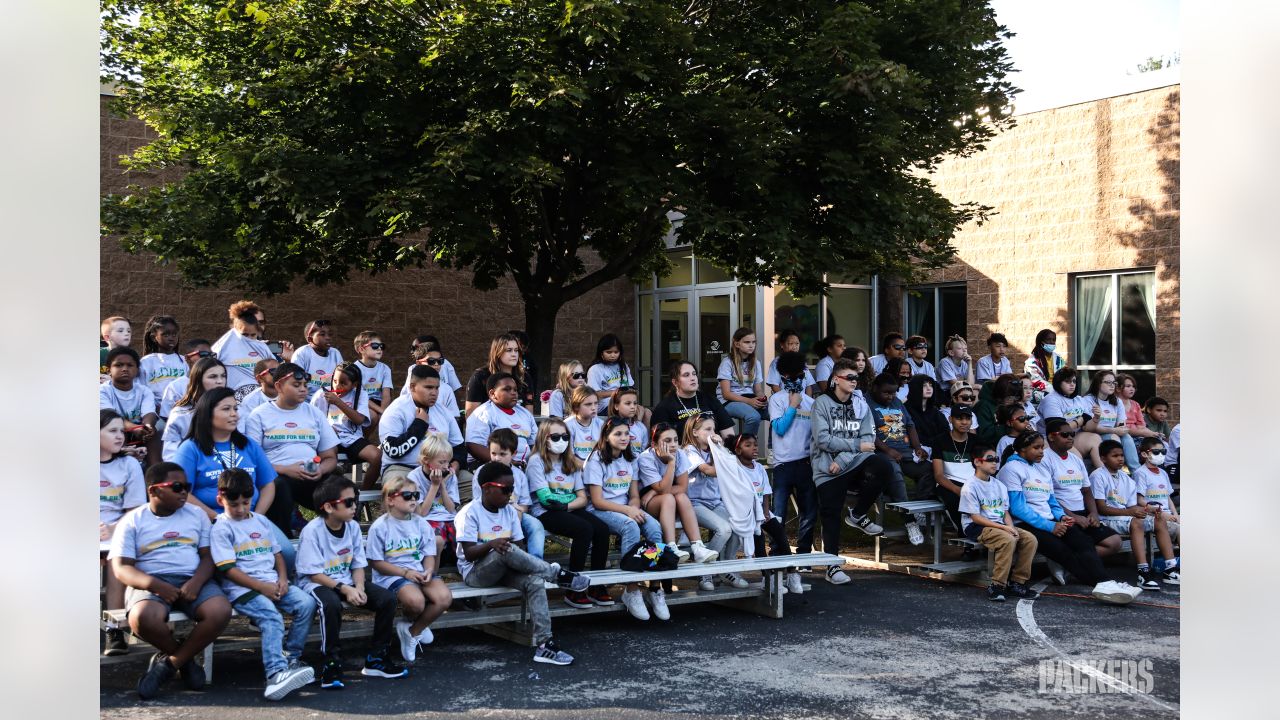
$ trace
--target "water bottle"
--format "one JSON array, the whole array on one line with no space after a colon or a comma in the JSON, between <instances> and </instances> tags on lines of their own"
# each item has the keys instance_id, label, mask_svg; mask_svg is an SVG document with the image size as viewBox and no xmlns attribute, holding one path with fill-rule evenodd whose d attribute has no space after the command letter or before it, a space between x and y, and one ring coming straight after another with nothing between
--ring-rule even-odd
<instances>
[{"instance_id":1,"label":"water bottle","mask_svg":"<svg viewBox=\"0 0 1280 720\"><path fill-rule=\"evenodd\" d=\"M308 473L314 473L318 471L321 460L320 456L315 456L310 460L304 461L303 466Z\"/></svg>"}]
</instances>

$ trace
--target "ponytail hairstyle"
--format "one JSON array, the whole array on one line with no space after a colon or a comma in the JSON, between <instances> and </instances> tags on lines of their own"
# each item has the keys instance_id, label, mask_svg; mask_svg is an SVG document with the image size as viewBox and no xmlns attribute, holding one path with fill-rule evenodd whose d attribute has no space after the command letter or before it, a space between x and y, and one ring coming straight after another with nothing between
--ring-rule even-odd
<instances>
[{"instance_id":1,"label":"ponytail hairstyle","mask_svg":"<svg viewBox=\"0 0 1280 720\"><path fill-rule=\"evenodd\" d=\"M822 338L815 343L813 347L814 354L821 358L830 356L830 350L837 340L843 340L843 336L836 334L832 334Z\"/></svg>"},{"instance_id":2,"label":"ponytail hairstyle","mask_svg":"<svg viewBox=\"0 0 1280 720\"><path fill-rule=\"evenodd\" d=\"M789 328L778 331L775 342L775 350L778 355L785 352L784 348L788 340L793 337L800 338L799 334L794 330Z\"/></svg>"},{"instance_id":3,"label":"ponytail hairstyle","mask_svg":"<svg viewBox=\"0 0 1280 720\"><path fill-rule=\"evenodd\" d=\"M731 363L732 376L741 384L752 384L756 381L755 374L755 361L758 354L754 351L749 355L742 355L737 348L737 343L746 337L755 334L751 328L741 327L733 333L729 355ZM743 365L747 365L747 371L743 372Z\"/></svg>"},{"instance_id":4,"label":"ponytail hairstyle","mask_svg":"<svg viewBox=\"0 0 1280 720\"><path fill-rule=\"evenodd\" d=\"M1009 460L1012 455L1021 451L1031 446L1038 440L1043 440L1042 436L1034 430L1028 429L1017 436L1012 443L1007 447L1002 455L1001 460L1002 465Z\"/></svg>"},{"instance_id":5,"label":"ponytail hairstyle","mask_svg":"<svg viewBox=\"0 0 1280 720\"><path fill-rule=\"evenodd\" d=\"M354 393L352 405L353 409L358 407L362 385L363 375L356 361L344 361L336 366L333 375L335 378L340 373L346 376L348 380L352 382L354 386Z\"/></svg>"},{"instance_id":6,"label":"ponytail hairstyle","mask_svg":"<svg viewBox=\"0 0 1280 720\"><path fill-rule=\"evenodd\" d=\"M158 331L172 326L176 333L179 328L177 321L173 316L167 315L155 315L147 320L143 336L144 348L144 354L151 354L161 352L161 348L154 338L154 334Z\"/></svg>"}]
</instances>

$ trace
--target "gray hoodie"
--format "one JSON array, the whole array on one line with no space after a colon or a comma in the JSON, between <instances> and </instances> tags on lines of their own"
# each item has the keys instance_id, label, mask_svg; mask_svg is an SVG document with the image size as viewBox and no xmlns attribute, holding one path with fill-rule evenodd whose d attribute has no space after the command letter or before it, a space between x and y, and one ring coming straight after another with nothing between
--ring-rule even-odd
<instances>
[{"instance_id":1,"label":"gray hoodie","mask_svg":"<svg viewBox=\"0 0 1280 720\"><path fill-rule=\"evenodd\" d=\"M863 442L875 442L875 425L870 408L856 391L847 402L841 403L829 392L821 395L815 401L811 410L811 460L815 485L821 485L836 476L855 468L871 454L860 449ZM839 465L840 471L834 475L828 471L833 460Z\"/></svg>"}]
</instances>

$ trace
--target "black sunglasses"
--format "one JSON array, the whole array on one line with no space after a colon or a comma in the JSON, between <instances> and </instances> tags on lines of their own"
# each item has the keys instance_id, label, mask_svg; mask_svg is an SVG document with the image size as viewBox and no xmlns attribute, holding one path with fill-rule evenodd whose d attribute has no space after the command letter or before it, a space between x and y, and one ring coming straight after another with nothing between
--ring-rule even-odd
<instances>
[{"instance_id":1,"label":"black sunglasses","mask_svg":"<svg viewBox=\"0 0 1280 720\"><path fill-rule=\"evenodd\" d=\"M567 433L554 433L547 435L548 440L553 441L566 441L570 439L570 435Z\"/></svg>"},{"instance_id":2,"label":"black sunglasses","mask_svg":"<svg viewBox=\"0 0 1280 720\"><path fill-rule=\"evenodd\" d=\"M587 377L585 372L577 372L570 375L571 379L584 379Z\"/></svg>"},{"instance_id":3,"label":"black sunglasses","mask_svg":"<svg viewBox=\"0 0 1280 720\"><path fill-rule=\"evenodd\" d=\"M1073 431L1057 431L1053 434L1056 434L1064 438L1072 438L1077 434Z\"/></svg>"},{"instance_id":4,"label":"black sunglasses","mask_svg":"<svg viewBox=\"0 0 1280 720\"><path fill-rule=\"evenodd\" d=\"M890 347L893 347L891 348L897 350L901 350L906 349L906 345L904 344L896 344Z\"/></svg>"},{"instance_id":5,"label":"black sunglasses","mask_svg":"<svg viewBox=\"0 0 1280 720\"><path fill-rule=\"evenodd\" d=\"M171 482L156 483L150 487L167 487L177 494L186 493L191 489L191 485L184 481L175 481Z\"/></svg>"},{"instance_id":6,"label":"black sunglasses","mask_svg":"<svg viewBox=\"0 0 1280 720\"><path fill-rule=\"evenodd\" d=\"M389 497L394 497L398 496L407 501L416 501L420 499L421 495L420 491L401 491L389 494Z\"/></svg>"},{"instance_id":7,"label":"black sunglasses","mask_svg":"<svg viewBox=\"0 0 1280 720\"><path fill-rule=\"evenodd\" d=\"M511 485L492 482L483 484L486 487L493 487L505 495L511 495L514 491L514 486L512 485Z\"/></svg>"},{"instance_id":8,"label":"black sunglasses","mask_svg":"<svg viewBox=\"0 0 1280 720\"><path fill-rule=\"evenodd\" d=\"M200 359L213 356L215 354L208 350L198 350L200 351L195 351L185 354L185 357L189 358L196 357Z\"/></svg>"},{"instance_id":9,"label":"black sunglasses","mask_svg":"<svg viewBox=\"0 0 1280 720\"><path fill-rule=\"evenodd\" d=\"M917 343L919 344L912 345L910 349L929 349L929 345L926 343Z\"/></svg>"},{"instance_id":10,"label":"black sunglasses","mask_svg":"<svg viewBox=\"0 0 1280 720\"><path fill-rule=\"evenodd\" d=\"M370 348L374 350L381 350L385 348L385 344L381 342L371 342L366 345Z\"/></svg>"},{"instance_id":11,"label":"black sunglasses","mask_svg":"<svg viewBox=\"0 0 1280 720\"><path fill-rule=\"evenodd\" d=\"M283 374L277 374L274 379L278 382L290 377L297 381L308 382L312 379L311 374L300 369L296 369L289 373Z\"/></svg>"},{"instance_id":12,"label":"black sunglasses","mask_svg":"<svg viewBox=\"0 0 1280 720\"><path fill-rule=\"evenodd\" d=\"M438 358L427 358L424 363L429 366L441 366L445 363L445 359L442 357Z\"/></svg>"},{"instance_id":13,"label":"black sunglasses","mask_svg":"<svg viewBox=\"0 0 1280 720\"><path fill-rule=\"evenodd\" d=\"M251 499L253 496L253 492L224 491L222 494L225 500L229 502L235 502L244 499Z\"/></svg>"},{"instance_id":14,"label":"black sunglasses","mask_svg":"<svg viewBox=\"0 0 1280 720\"><path fill-rule=\"evenodd\" d=\"M974 401L974 396L970 394L969 395L965 395L957 394L954 399L962 401Z\"/></svg>"},{"instance_id":15,"label":"black sunglasses","mask_svg":"<svg viewBox=\"0 0 1280 720\"><path fill-rule=\"evenodd\" d=\"M835 376L839 379L852 383L857 384L857 376L854 374L848 374L850 375Z\"/></svg>"},{"instance_id":16,"label":"black sunglasses","mask_svg":"<svg viewBox=\"0 0 1280 720\"><path fill-rule=\"evenodd\" d=\"M331 501L329 502L335 506L335 507L340 505L349 508L354 508L357 502L356 497L349 497Z\"/></svg>"}]
</instances>

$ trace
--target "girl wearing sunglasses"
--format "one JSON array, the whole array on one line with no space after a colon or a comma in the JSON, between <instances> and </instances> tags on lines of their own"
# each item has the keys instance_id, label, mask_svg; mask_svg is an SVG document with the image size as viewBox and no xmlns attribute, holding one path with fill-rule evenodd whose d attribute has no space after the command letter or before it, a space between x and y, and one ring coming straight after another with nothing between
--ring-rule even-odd
<instances>
[{"instance_id":1,"label":"girl wearing sunglasses","mask_svg":"<svg viewBox=\"0 0 1280 720\"><path fill-rule=\"evenodd\" d=\"M586 384L587 375L579 360L570 360L561 364L557 377L556 387L548 393L545 401L548 405L546 415L550 417L564 418L567 412L567 402L576 388Z\"/></svg>"}]
</instances>

